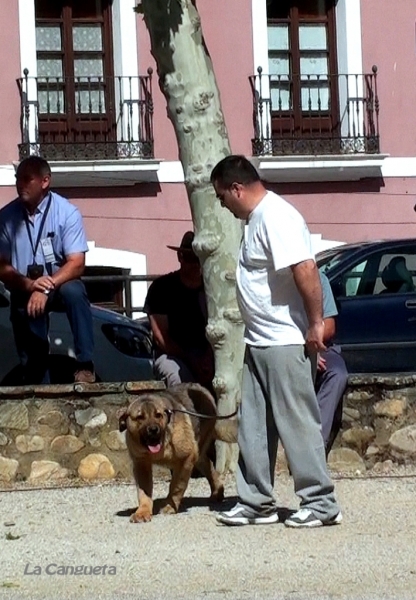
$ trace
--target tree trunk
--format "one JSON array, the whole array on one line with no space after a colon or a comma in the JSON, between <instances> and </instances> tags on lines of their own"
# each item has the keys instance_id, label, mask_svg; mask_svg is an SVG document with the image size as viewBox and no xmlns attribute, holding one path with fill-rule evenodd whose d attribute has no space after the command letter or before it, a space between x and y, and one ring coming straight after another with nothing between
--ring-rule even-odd
<instances>
[{"instance_id":1,"label":"tree trunk","mask_svg":"<svg viewBox=\"0 0 416 600\"><path fill-rule=\"evenodd\" d=\"M195 231L194 248L201 261L207 298L208 316L207 336L214 349L216 368L214 386L217 395L219 415L233 412L240 401L241 375L244 348L242 336L242 323L236 301L235 284L236 260L242 232L241 223L221 206L210 183L210 172L217 162L231 153L212 63L202 36L200 18L194 3L190 0L142 0L141 9L150 35L152 53L156 61L160 87L167 100L168 115L175 129ZM217 443L217 469L221 472L235 469L237 446Z\"/></svg>"}]
</instances>

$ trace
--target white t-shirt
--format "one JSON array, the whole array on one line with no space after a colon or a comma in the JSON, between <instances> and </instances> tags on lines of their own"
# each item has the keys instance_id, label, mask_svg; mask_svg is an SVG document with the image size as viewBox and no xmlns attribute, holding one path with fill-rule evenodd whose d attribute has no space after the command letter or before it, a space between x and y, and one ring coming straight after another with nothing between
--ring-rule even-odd
<instances>
[{"instance_id":1,"label":"white t-shirt","mask_svg":"<svg viewBox=\"0 0 416 600\"><path fill-rule=\"evenodd\" d=\"M302 298L296 286L290 266L314 257L309 230L303 218L295 208L276 194L269 191L249 216L244 232L237 269L237 299L245 326L245 343L256 346L285 345L304 344L308 324L307 318Z\"/></svg>"}]
</instances>

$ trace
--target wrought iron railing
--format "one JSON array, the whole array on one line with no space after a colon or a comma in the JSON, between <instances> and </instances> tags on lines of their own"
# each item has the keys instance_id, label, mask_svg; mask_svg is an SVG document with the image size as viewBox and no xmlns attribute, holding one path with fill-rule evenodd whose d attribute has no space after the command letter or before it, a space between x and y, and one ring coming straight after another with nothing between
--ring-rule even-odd
<instances>
[{"instance_id":1,"label":"wrought iron railing","mask_svg":"<svg viewBox=\"0 0 416 600\"><path fill-rule=\"evenodd\" d=\"M49 160L85 160L139 158L154 158L153 125L152 71L149 67L147 75L134 77L30 77L27 69L24 70L24 77L17 79L21 101L21 142L19 146L20 160L32 154L40 155Z\"/></svg>"},{"instance_id":2,"label":"wrought iron railing","mask_svg":"<svg viewBox=\"0 0 416 600\"><path fill-rule=\"evenodd\" d=\"M377 91L377 67L373 66L371 74L350 75L265 75L259 66L257 75L251 76L250 81L253 97L253 112L254 134L252 141L253 155L259 156L270 155L309 155L375 153L380 153L379 126L379 101Z\"/></svg>"}]
</instances>

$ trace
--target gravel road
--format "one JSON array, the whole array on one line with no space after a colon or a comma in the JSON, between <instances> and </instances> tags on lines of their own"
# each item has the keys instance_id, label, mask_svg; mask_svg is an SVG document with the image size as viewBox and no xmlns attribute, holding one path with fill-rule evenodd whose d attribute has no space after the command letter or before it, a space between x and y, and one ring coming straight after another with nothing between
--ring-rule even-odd
<instances>
[{"instance_id":1,"label":"gravel road","mask_svg":"<svg viewBox=\"0 0 416 600\"><path fill-rule=\"evenodd\" d=\"M336 600L400 600L416 599L416 477L386 477L381 478L342 478L336 481L337 494L344 514L344 522L341 526L306 530L287 529L281 524L229 528L216 524L214 512L207 506L208 486L204 480L192 480L188 490L184 512L174 516L156 516L150 524L131 525L128 518L137 501L134 485L117 484L75 488L0 492L0 599L60 599L211 600ZM292 490L292 480L286 475L279 475L276 485L282 517L286 508L297 509L297 502ZM66 575L57 573L62 566L101 567L99 574ZM231 476L226 481L227 507L236 499L234 482ZM160 481L155 484L155 497L164 497L168 483Z\"/></svg>"}]
</instances>

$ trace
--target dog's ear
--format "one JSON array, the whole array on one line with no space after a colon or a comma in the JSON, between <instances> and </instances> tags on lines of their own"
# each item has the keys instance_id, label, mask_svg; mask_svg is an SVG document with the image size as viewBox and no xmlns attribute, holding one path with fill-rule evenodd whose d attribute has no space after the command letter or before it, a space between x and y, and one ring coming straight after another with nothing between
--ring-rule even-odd
<instances>
[{"instance_id":1,"label":"dog's ear","mask_svg":"<svg viewBox=\"0 0 416 600\"><path fill-rule=\"evenodd\" d=\"M116 416L119 422L119 431L122 432L126 430L127 429L127 425L126 423L128 415L128 407L124 407L124 408L119 409L116 414Z\"/></svg>"}]
</instances>

